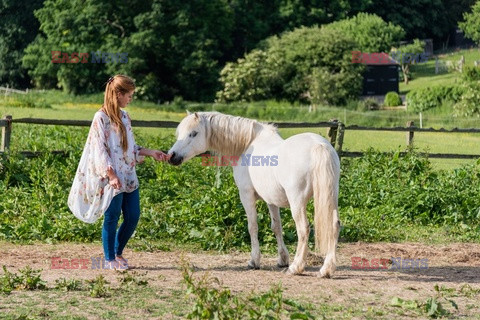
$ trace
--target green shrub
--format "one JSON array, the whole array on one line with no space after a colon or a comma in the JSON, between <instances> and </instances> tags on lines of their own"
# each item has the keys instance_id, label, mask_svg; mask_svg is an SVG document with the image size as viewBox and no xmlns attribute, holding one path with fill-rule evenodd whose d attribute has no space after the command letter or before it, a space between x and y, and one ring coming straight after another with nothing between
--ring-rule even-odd
<instances>
[{"instance_id":1,"label":"green shrub","mask_svg":"<svg viewBox=\"0 0 480 320\"><path fill-rule=\"evenodd\" d=\"M221 72L220 79L222 90L217 93L217 100L221 102L242 101L255 101L265 99L274 99L329 104L342 104L351 98L357 97L361 90L361 72L365 66L351 63L351 53L355 46L355 41L335 28L303 27L283 34L279 37L271 37L266 40L262 49L253 50L235 63L228 63Z\"/></svg>"},{"instance_id":2,"label":"green shrub","mask_svg":"<svg viewBox=\"0 0 480 320\"><path fill-rule=\"evenodd\" d=\"M420 112L428 110L440 106L443 102L447 101L451 101L455 103L460 100L461 97L464 91L465 93L465 88L459 85L452 85L448 86L438 86L416 89L409 92L406 97L407 103L407 108L412 111L416 112Z\"/></svg>"},{"instance_id":3,"label":"green shrub","mask_svg":"<svg viewBox=\"0 0 480 320\"><path fill-rule=\"evenodd\" d=\"M384 105L389 107L398 106L402 105L402 101L398 94L398 93L391 91L392 92L388 92L385 96L384 103Z\"/></svg>"},{"instance_id":4,"label":"green shrub","mask_svg":"<svg viewBox=\"0 0 480 320\"><path fill-rule=\"evenodd\" d=\"M476 117L480 117L480 94L479 96L480 88L480 82L474 81L465 83L463 87L464 91L458 101L454 106L454 116L470 117L474 116Z\"/></svg>"},{"instance_id":5,"label":"green shrub","mask_svg":"<svg viewBox=\"0 0 480 320\"><path fill-rule=\"evenodd\" d=\"M359 111L378 110L379 110L380 106L377 100L377 99L370 97L363 100L362 100L358 103L358 107Z\"/></svg>"},{"instance_id":6,"label":"green shrub","mask_svg":"<svg viewBox=\"0 0 480 320\"><path fill-rule=\"evenodd\" d=\"M461 77L464 82L473 82L480 81L480 69L479 67L475 67L465 66L463 69Z\"/></svg>"},{"instance_id":7,"label":"green shrub","mask_svg":"<svg viewBox=\"0 0 480 320\"><path fill-rule=\"evenodd\" d=\"M463 240L480 240L480 234L478 209L480 205L480 189L471 187L480 184L480 164L446 172L435 172L427 159L413 152L401 156L399 152L385 155L370 150L364 157L352 159L343 157L339 196L340 214L343 228L340 236L347 241L400 241L409 238L404 226L433 226L437 228L449 226L449 231ZM141 239L147 242L162 242L185 243L212 250L229 250L233 248L248 248L250 244L246 215L235 184L231 168L202 166L198 157L178 167L148 159L137 167L140 185L142 215L133 240ZM82 242L101 241L101 220L94 224L86 224L74 217L67 206L67 198L84 144L88 128L22 126L18 125L12 133L26 138L14 146L22 150L41 150L62 149L69 153L68 158L48 155L28 160L14 152L0 161L0 239L10 241L75 241ZM276 249L276 239L270 227L270 218L266 204L260 201L257 206L259 238L263 247ZM151 146L165 150L173 144L173 138L160 135L145 136L140 134L136 136L138 145ZM282 219L285 241L288 245L295 244L297 239L294 222L289 209L282 209ZM310 202L307 208L310 220L314 204Z\"/></svg>"}]
</instances>

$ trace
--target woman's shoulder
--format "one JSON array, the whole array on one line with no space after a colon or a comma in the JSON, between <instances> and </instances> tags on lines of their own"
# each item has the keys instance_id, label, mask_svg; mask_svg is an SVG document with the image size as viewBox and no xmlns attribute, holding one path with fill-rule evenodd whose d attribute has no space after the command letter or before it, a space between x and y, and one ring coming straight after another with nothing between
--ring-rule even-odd
<instances>
[{"instance_id":1,"label":"woman's shoulder","mask_svg":"<svg viewBox=\"0 0 480 320\"><path fill-rule=\"evenodd\" d=\"M109 121L109 118L107 114L101 109L94 114L93 121L96 122L100 121L106 123L110 122Z\"/></svg>"},{"instance_id":2,"label":"woman's shoulder","mask_svg":"<svg viewBox=\"0 0 480 320\"><path fill-rule=\"evenodd\" d=\"M123 110L121 110L122 118L123 119L125 119L131 122L131 119L127 111Z\"/></svg>"}]
</instances>

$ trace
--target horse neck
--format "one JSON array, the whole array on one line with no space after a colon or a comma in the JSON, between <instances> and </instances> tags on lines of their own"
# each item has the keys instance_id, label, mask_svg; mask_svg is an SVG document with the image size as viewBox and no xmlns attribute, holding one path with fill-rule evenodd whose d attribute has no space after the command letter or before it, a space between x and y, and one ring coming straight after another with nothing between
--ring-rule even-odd
<instances>
[{"instance_id":1,"label":"horse neck","mask_svg":"<svg viewBox=\"0 0 480 320\"><path fill-rule=\"evenodd\" d=\"M239 119L231 116L226 117L224 118L218 118L210 121L209 146L211 149L225 155L237 156L241 155L256 138L265 130L264 125L254 120L247 119L243 118Z\"/></svg>"}]
</instances>

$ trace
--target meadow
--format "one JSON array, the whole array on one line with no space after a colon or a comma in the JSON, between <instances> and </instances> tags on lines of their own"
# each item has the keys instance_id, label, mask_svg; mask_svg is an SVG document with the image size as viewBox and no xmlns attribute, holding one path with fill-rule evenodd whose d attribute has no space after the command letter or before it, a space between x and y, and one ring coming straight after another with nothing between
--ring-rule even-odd
<instances>
[{"instance_id":1,"label":"meadow","mask_svg":"<svg viewBox=\"0 0 480 320\"><path fill-rule=\"evenodd\" d=\"M142 217L128 250L138 271L150 272L148 276L127 272L115 280L117 274L59 270L52 270L49 261L54 254L76 259L79 251L86 255L100 254L101 226L84 224L73 217L65 203L88 131L87 127L13 124L10 153L0 157L0 260L9 265L0 276L0 307L7 319L52 317L63 318L67 309L78 319L91 318L83 311L91 307L99 318L128 318L128 313L143 318L203 318L216 313L232 319L236 309L255 319L309 319L323 317L349 318L366 316L380 319L393 315L410 318L462 316L473 318L479 312L477 280L470 275L477 273L480 237L480 163L476 160L429 160L418 152L478 154L479 134L415 133L414 147L403 158L399 153L407 150L405 133L346 130L344 150L367 152L363 158L342 158L339 205L341 222L339 279L319 281L311 268L301 280L276 275L279 271L273 269L276 246L266 205L258 201L259 221L259 236L267 264L256 275L245 272L244 267L250 244L245 214L229 167L203 167L199 158L177 167L148 160L137 168L141 186ZM186 111L214 110L272 122L326 121L335 117L346 124L379 127L404 126L407 121L419 119L419 115L403 110L362 111L355 102L343 107L317 107L314 111L303 105L272 101L223 105L193 103L177 99L168 105L134 100L127 110L133 119L181 121ZM12 115L14 119L29 117L36 118L90 120L101 105L102 95L73 96L54 91L0 97L0 115ZM426 254L432 264L427 273L413 274L376 271L352 272L349 259L360 252L363 257L391 257L396 254L415 257ZM477 127L477 119L451 117L447 105L422 113L422 127L468 128ZM174 129L134 128L138 145L168 150L175 140ZM285 240L291 254L295 251L296 233L289 209L282 211ZM283 138L305 130L326 135L327 129L279 129ZM17 153L24 150L45 152L37 158L26 158ZM314 298L307 296L312 282L319 293ZM188 255L194 266L177 260L181 255ZM67 157L48 154L53 150L65 150ZM379 284L399 290L385 293ZM25 269L29 265L43 268L43 272ZM454 299L460 306L461 312L451 303ZM458 277L456 283L448 282L451 277ZM411 243L424 244L421 250ZM274 287L277 282L283 283L286 287ZM410 83L426 81L418 77ZM458 252L466 252L465 256L453 256ZM239 288L238 279L247 286ZM121 312L111 309L112 302ZM56 303L46 303L52 296ZM420 284L418 275L426 278Z\"/></svg>"}]
</instances>

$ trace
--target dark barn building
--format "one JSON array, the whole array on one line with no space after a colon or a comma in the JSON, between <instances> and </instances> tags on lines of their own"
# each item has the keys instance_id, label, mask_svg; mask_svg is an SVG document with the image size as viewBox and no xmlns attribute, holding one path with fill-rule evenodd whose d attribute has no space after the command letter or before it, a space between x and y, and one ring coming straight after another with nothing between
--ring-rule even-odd
<instances>
[{"instance_id":1,"label":"dark barn building","mask_svg":"<svg viewBox=\"0 0 480 320\"><path fill-rule=\"evenodd\" d=\"M385 63L379 64L367 64L366 69L364 74L363 85L363 96L374 95L384 95L389 92L392 91L399 93L399 65L393 62L386 64Z\"/></svg>"}]
</instances>

